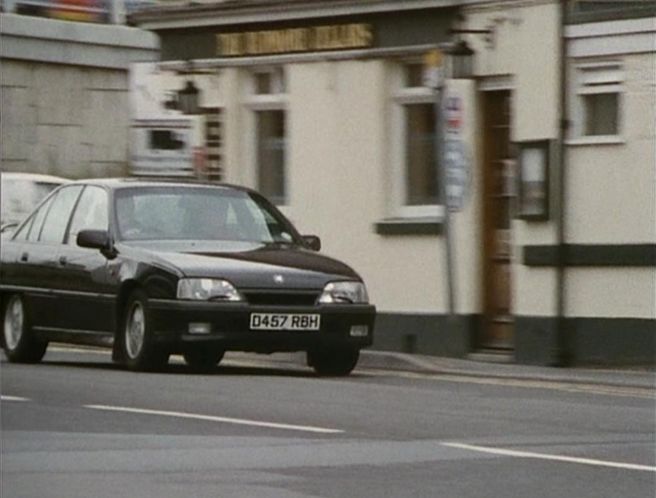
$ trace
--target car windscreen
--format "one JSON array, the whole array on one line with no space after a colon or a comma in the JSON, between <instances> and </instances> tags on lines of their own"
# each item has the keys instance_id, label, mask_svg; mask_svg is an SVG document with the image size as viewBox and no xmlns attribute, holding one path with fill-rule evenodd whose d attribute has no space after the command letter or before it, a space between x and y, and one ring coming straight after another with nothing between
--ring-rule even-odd
<instances>
[{"instance_id":1,"label":"car windscreen","mask_svg":"<svg viewBox=\"0 0 656 498\"><path fill-rule=\"evenodd\" d=\"M120 240L205 240L242 241L266 243L295 243L293 232L279 215L273 211L265 200L248 192L226 188L186 187L175 187L138 187L119 189L115 196L115 212Z\"/></svg>"}]
</instances>

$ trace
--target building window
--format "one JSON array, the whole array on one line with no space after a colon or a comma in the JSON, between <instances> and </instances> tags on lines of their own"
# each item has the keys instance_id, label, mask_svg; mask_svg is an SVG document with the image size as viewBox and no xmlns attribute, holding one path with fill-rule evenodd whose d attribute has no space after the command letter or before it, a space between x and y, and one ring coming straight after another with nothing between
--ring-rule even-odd
<instances>
[{"instance_id":1,"label":"building window","mask_svg":"<svg viewBox=\"0 0 656 498\"><path fill-rule=\"evenodd\" d=\"M286 146L285 119L285 110L265 110L256 112L258 180L258 190L276 204L285 204L285 150Z\"/></svg>"},{"instance_id":2,"label":"building window","mask_svg":"<svg viewBox=\"0 0 656 498\"><path fill-rule=\"evenodd\" d=\"M286 83L283 68L279 67L254 71L253 75L254 83L254 90L257 95L277 95L286 93Z\"/></svg>"},{"instance_id":3,"label":"building window","mask_svg":"<svg viewBox=\"0 0 656 498\"><path fill-rule=\"evenodd\" d=\"M405 203L411 206L435 204L437 197L437 172L435 166L435 111L433 103L422 103L418 104L404 104L405 124L405 159L406 181L406 194Z\"/></svg>"},{"instance_id":4,"label":"building window","mask_svg":"<svg viewBox=\"0 0 656 498\"><path fill-rule=\"evenodd\" d=\"M585 123L585 130L584 134L587 136L602 135L618 135L618 108L619 102L618 93L599 93L597 94L584 95Z\"/></svg>"},{"instance_id":5,"label":"building window","mask_svg":"<svg viewBox=\"0 0 656 498\"><path fill-rule=\"evenodd\" d=\"M414 61L394 65L392 69L392 135L391 140L394 183L394 216L407 217L434 217L441 215L442 209L438 204L439 187L436 157L435 96L431 89L422 85L422 64Z\"/></svg>"},{"instance_id":6,"label":"building window","mask_svg":"<svg viewBox=\"0 0 656 498\"><path fill-rule=\"evenodd\" d=\"M170 130L153 129L148 131L149 148L152 150L180 150L184 149L186 144L183 137L180 137L176 131Z\"/></svg>"},{"instance_id":7,"label":"building window","mask_svg":"<svg viewBox=\"0 0 656 498\"><path fill-rule=\"evenodd\" d=\"M280 67L268 67L255 69L250 74L250 86L246 104L252 109L253 123L253 135L255 139L255 153L253 159L255 172L254 179L257 190L279 206L287 203L286 153L287 143L286 108L286 88L284 68Z\"/></svg>"},{"instance_id":8,"label":"building window","mask_svg":"<svg viewBox=\"0 0 656 498\"><path fill-rule=\"evenodd\" d=\"M597 64L587 64L578 66L578 82L577 95L579 100L577 108L578 120L578 136L586 137L605 136L616 136L620 134L620 121L621 97L623 77L621 66L617 63L601 63Z\"/></svg>"}]
</instances>

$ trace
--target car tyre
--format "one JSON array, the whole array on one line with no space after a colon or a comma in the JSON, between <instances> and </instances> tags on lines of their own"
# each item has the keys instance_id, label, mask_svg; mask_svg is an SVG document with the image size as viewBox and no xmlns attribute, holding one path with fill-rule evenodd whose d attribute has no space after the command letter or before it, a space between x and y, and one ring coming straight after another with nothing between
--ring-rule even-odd
<instances>
[{"instance_id":1,"label":"car tyre","mask_svg":"<svg viewBox=\"0 0 656 498\"><path fill-rule=\"evenodd\" d=\"M183 356L186 363L193 371L202 372L210 372L218 365L223 358L225 351L213 348L192 348L184 352Z\"/></svg>"},{"instance_id":2,"label":"car tyre","mask_svg":"<svg viewBox=\"0 0 656 498\"><path fill-rule=\"evenodd\" d=\"M3 319L3 343L6 356L10 362L23 363L35 363L40 362L47 350L48 343L35 337L32 330L28 311L22 296L18 294L15 294L10 296L4 308Z\"/></svg>"},{"instance_id":3,"label":"car tyre","mask_svg":"<svg viewBox=\"0 0 656 498\"><path fill-rule=\"evenodd\" d=\"M124 364L128 369L136 371L153 371L163 368L168 362L169 355L165 350L158 348L155 342L151 316L148 306L147 295L141 290L135 290L128 299L124 311L122 326L118 333L121 346L121 356Z\"/></svg>"},{"instance_id":4,"label":"car tyre","mask_svg":"<svg viewBox=\"0 0 656 498\"><path fill-rule=\"evenodd\" d=\"M319 376L345 376L350 374L357 364L359 357L359 350L352 348L332 348L330 349L309 351L307 354L307 362Z\"/></svg>"}]
</instances>

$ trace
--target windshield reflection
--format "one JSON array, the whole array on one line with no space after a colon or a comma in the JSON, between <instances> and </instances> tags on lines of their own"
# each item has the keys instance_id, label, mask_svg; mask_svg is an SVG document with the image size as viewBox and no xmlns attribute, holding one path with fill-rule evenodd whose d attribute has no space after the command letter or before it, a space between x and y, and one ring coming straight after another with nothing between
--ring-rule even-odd
<instances>
[{"instance_id":1,"label":"windshield reflection","mask_svg":"<svg viewBox=\"0 0 656 498\"><path fill-rule=\"evenodd\" d=\"M244 191L203 187L193 188L155 187L153 188L130 188L118 190L115 200L115 210L120 240L128 241L169 240L241 241L269 244L283 244L296 243L294 236L286 224L267 204L264 200Z\"/></svg>"}]
</instances>

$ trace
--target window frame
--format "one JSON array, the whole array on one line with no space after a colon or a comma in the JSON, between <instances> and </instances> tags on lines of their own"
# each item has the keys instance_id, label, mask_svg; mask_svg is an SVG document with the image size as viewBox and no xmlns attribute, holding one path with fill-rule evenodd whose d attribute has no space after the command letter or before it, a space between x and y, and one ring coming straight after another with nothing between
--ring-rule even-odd
<instances>
[{"instance_id":1,"label":"window frame","mask_svg":"<svg viewBox=\"0 0 656 498\"><path fill-rule=\"evenodd\" d=\"M76 201L73 209L69 217L69 222L68 222L63 244L77 247L76 239L79 232L72 233L73 225L76 219L79 207L85 194L93 190L97 190L101 192L105 195L106 207L105 205L106 217L106 225L104 229L109 232L110 226L110 196L106 189L97 185L85 185L83 189L80 193ZM81 229L84 230L88 229L88 226ZM70 237L74 234L75 238Z\"/></svg>"},{"instance_id":2,"label":"window frame","mask_svg":"<svg viewBox=\"0 0 656 498\"><path fill-rule=\"evenodd\" d=\"M572 79L574 87L572 91L573 97L572 107L573 125L572 134L574 143L621 143L623 132L624 69L620 61L613 60L611 61L603 61L579 63L574 66L576 77ZM616 120L616 128L615 133L599 134L588 134L588 105L586 101L590 96L612 94L617 95Z\"/></svg>"},{"instance_id":3,"label":"window frame","mask_svg":"<svg viewBox=\"0 0 656 498\"><path fill-rule=\"evenodd\" d=\"M66 185L61 188L57 189L57 195L53 199L48 208L40 228L37 243L48 245L65 245L69 230L73 213L75 212L81 195L85 188L84 185L73 184L75 185ZM70 211L68 213L63 232L59 241L53 240L43 240L44 230L53 211L53 207L61 196L67 189L77 189L78 191L72 203Z\"/></svg>"},{"instance_id":4,"label":"window frame","mask_svg":"<svg viewBox=\"0 0 656 498\"><path fill-rule=\"evenodd\" d=\"M407 86L407 70L418 63L417 59L412 58L395 61L390 69L390 122L389 126L391 171L392 178L391 185L392 213L393 217L414 219L421 218L430 218L440 222L444 216L444 204L440 197L439 175L438 166L436 166L437 188L435 203L416 205L407 204L408 194L407 190L408 166L406 161L407 153L407 139L408 127L406 119L406 106L421 104L435 105L436 99L435 89L424 86Z\"/></svg>"},{"instance_id":5,"label":"window frame","mask_svg":"<svg viewBox=\"0 0 656 498\"><path fill-rule=\"evenodd\" d=\"M249 68L245 75L246 83L244 87L243 104L246 109L246 128L250 138L248 142L250 146L245 150L247 162L250 166L249 183L254 186L256 190L267 196L277 207L286 207L289 203L289 129L287 74L285 65L268 65ZM265 111L283 111L284 139L283 170L283 195L279 198L271 196L261 190L259 179L260 175L258 129L258 113ZM267 74L271 76L272 93L259 93L257 86L257 78L263 74Z\"/></svg>"}]
</instances>

